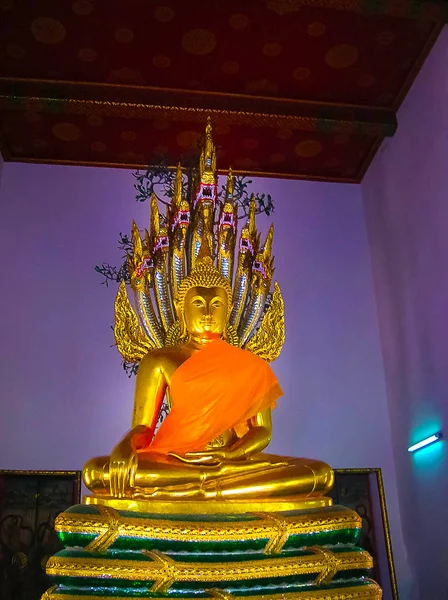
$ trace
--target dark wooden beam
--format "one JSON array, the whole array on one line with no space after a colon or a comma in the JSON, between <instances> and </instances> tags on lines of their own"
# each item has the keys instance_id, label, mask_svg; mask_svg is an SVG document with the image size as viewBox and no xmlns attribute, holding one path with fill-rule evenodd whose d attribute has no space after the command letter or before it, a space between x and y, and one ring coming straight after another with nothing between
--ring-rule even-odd
<instances>
[{"instance_id":1,"label":"dark wooden beam","mask_svg":"<svg viewBox=\"0 0 448 600\"><path fill-rule=\"evenodd\" d=\"M378 15L385 15L397 18L419 19L434 22L448 22L448 3L444 0L266 0L266 4L267 8L278 14L286 14L298 11L302 8L306 6L341 10L358 13L365 16Z\"/></svg>"},{"instance_id":2,"label":"dark wooden beam","mask_svg":"<svg viewBox=\"0 0 448 600\"><path fill-rule=\"evenodd\" d=\"M108 84L94 84L44 80L25 80L0 78L0 109L6 111L16 110L20 111L29 110L48 114L81 115L145 119L165 118L172 121L204 123L206 116L211 116L216 124L241 125L257 128L286 128L310 132L335 133L342 131L349 135L391 136L395 133L397 125L394 111L388 108L314 102L266 97L206 92L194 92L182 90Z\"/></svg>"}]
</instances>

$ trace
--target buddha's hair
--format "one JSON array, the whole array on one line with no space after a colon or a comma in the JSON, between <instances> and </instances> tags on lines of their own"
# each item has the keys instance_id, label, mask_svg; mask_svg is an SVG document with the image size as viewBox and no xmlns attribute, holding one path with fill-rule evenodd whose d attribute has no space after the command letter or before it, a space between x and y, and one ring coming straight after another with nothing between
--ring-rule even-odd
<instances>
[{"instance_id":1,"label":"buddha's hair","mask_svg":"<svg viewBox=\"0 0 448 600\"><path fill-rule=\"evenodd\" d=\"M176 303L181 313L183 313L185 296L190 289L197 286L209 288L214 287L220 287L225 290L228 300L228 317L232 308L232 289L227 279L222 276L214 265L211 257L206 257L197 262L191 273L182 280L177 292Z\"/></svg>"}]
</instances>

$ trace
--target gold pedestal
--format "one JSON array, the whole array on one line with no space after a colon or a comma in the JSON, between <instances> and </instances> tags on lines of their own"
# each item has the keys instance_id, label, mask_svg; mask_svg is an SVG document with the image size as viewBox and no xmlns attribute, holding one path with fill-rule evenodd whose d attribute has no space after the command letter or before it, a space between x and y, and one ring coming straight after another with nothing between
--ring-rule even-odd
<instances>
[{"instance_id":1,"label":"gold pedestal","mask_svg":"<svg viewBox=\"0 0 448 600\"><path fill-rule=\"evenodd\" d=\"M195 600L206 598L249 600L380 600L381 591L377 584L368 578L372 563L370 555L356 546L362 520L355 512L341 506L332 506L328 498L308 500L298 498L253 502L240 501L190 502L134 501L120 499L86 497L83 505L73 507L56 518L55 527L66 548L48 561L47 570L55 585L45 596L45 600L78 600L140 598Z\"/></svg>"},{"instance_id":2,"label":"gold pedestal","mask_svg":"<svg viewBox=\"0 0 448 600\"><path fill-rule=\"evenodd\" d=\"M332 505L332 500L327 497L311 498L295 497L255 500L187 500L164 501L156 500L137 500L125 498L121 499L108 497L94 496L87 496L83 498L83 505L98 505L107 506L119 510L133 511L151 514L184 514L188 515L201 514L235 514L266 512L271 513L323 508Z\"/></svg>"}]
</instances>

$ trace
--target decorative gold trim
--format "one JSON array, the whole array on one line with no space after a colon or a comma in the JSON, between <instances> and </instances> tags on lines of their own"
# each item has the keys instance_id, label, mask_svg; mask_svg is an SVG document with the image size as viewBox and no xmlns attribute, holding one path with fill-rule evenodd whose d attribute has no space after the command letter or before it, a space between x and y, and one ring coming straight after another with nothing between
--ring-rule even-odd
<instances>
[{"instance_id":1,"label":"decorative gold trim","mask_svg":"<svg viewBox=\"0 0 448 600\"><path fill-rule=\"evenodd\" d=\"M398 587L396 576L390 531L388 519L387 509L384 485L381 468L350 468L346 469L334 469L334 474L361 474L374 475L377 482L382 519L382 524L384 532L387 558L389 569L389 576L391 587L393 600L399 600Z\"/></svg>"},{"instance_id":2,"label":"decorative gold trim","mask_svg":"<svg viewBox=\"0 0 448 600\"><path fill-rule=\"evenodd\" d=\"M79 81L39 78L5 77L0 76L0 84L11 84L15 86L22 84L28 85L33 84L40 86L59 87L72 87L77 88L84 87L92 90L96 88L109 90L130 90L141 93L157 93L178 96L192 96L231 99L236 99L253 102L258 101L269 103L291 104L296 107L300 106L315 110L330 109L335 109L343 111L357 111L369 113L381 112L385 113L392 112L387 107L381 106L339 102L335 103L321 100L305 100L280 96L272 96L254 95L231 92L224 92L209 90L197 90L181 88L162 87L146 85L136 85L121 83Z\"/></svg>"},{"instance_id":3,"label":"decorative gold trim","mask_svg":"<svg viewBox=\"0 0 448 600\"><path fill-rule=\"evenodd\" d=\"M44 593L41 598L41 600L51 600L54 598L54 594L56 591L58 587L57 585L54 585L51 587L46 591Z\"/></svg>"},{"instance_id":4,"label":"decorative gold trim","mask_svg":"<svg viewBox=\"0 0 448 600\"><path fill-rule=\"evenodd\" d=\"M98 537L86 547L86 551L106 551L118 537L149 538L156 540L200 542L242 541L264 539L268 540L265 550L266 555L280 552L290 535L301 535L326 531L337 531L345 529L360 529L362 521L358 514L348 509L341 509L325 513L320 512L283 517L268 513L257 513L258 520L220 522L218 527L217 521L185 521L128 517L122 516L112 508L99 505L100 515L62 512L55 520L55 528L57 532L64 533L96 534Z\"/></svg>"},{"instance_id":5,"label":"decorative gold trim","mask_svg":"<svg viewBox=\"0 0 448 600\"><path fill-rule=\"evenodd\" d=\"M291 522L286 518L281 518L276 515L268 513L260 513L256 516L259 516L261 520L265 521L266 525L272 524L273 530L269 535L269 540L264 550L264 554L279 554L292 532ZM266 534L269 527L265 527ZM310 533L311 529L305 532ZM307 526L305 525L304 529L306 530ZM302 529L300 532L305 533ZM314 527L312 530L315 531Z\"/></svg>"},{"instance_id":6,"label":"decorative gold trim","mask_svg":"<svg viewBox=\"0 0 448 600\"><path fill-rule=\"evenodd\" d=\"M155 582L151 591L167 591L174 582L202 582L235 581L294 576L305 574L315 574L322 577L328 583L332 576L340 571L372 568L373 564L372 558L366 551L334 553L327 549L326 551L304 556L289 556L259 560L213 563L175 561L175 560L158 551L145 551L141 553L153 560L127 560L84 557L72 557L52 556L47 563L46 572L48 576L69 577L97 577L117 579Z\"/></svg>"},{"instance_id":7,"label":"decorative gold trim","mask_svg":"<svg viewBox=\"0 0 448 600\"><path fill-rule=\"evenodd\" d=\"M99 505L108 506L118 510L122 510L154 514L234 514L267 512L272 513L328 507L332 505L332 499L324 496L315 498L292 497L288 498L271 498L256 500L214 500L210 501L186 500L165 501L155 500L142 500L127 498L120 499L116 498L96 496L84 496L83 505Z\"/></svg>"},{"instance_id":8,"label":"decorative gold trim","mask_svg":"<svg viewBox=\"0 0 448 600\"><path fill-rule=\"evenodd\" d=\"M316 555L321 556L326 563L326 567L319 573L315 581L315 585L327 584L330 583L338 571L340 563L338 555L326 548L317 546L315 546L310 548ZM373 566L373 559L372 564Z\"/></svg>"},{"instance_id":9,"label":"decorative gold trim","mask_svg":"<svg viewBox=\"0 0 448 600\"><path fill-rule=\"evenodd\" d=\"M100 529L96 527L95 532L99 531L99 535L90 543L86 546L85 550L88 552L97 552L101 553L106 551L115 541L120 535L120 514L112 508L100 505L98 508L101 515L107 524L108 527ZM55 527L56 531L61 531L57 528L55 520ZM62 516L58 516L56 520Z\"/></svg>"},{"instance_id":10,"label":"decorative gold trim","mask_svg":"<svg viewBox=\"0 0 448 600\"><path fill-rule=\"evenodd\" d=\"M117 348L124 360L130 363L134 363L138 362L151 350L157 347L157 343L147 336L140 325L138 318L132 305L129 300L125 281L121 280L114 303L115 313L114 336Z\"/></svg>"},{"instance_id":11,"label":"decorative gold trim","mask_svg":"<svg viewBox=\"0 0 448 600\"><path fill-rule=\"evenodd\" d=\"M177 568L175 560L171 558L163 553L156 550L151 551L143 551L143 554L145 554L155 561L162 571L162 575L155 582L150 589L150 592L159 592L166 593L171 586L176 582L177 576Z\"/></svg>"},{"instance_id":12,"label":"decorative gold trim","mask_svg":"<svg viewBox=\"0 0 448 600\"><path fill-rule=\"evenodd\" d=\"M393 596L393 600L399 600L398 592L398 588L395 568L392 547L389 525L385 495L384 483L381 470L379 467L376 472L381 509L386 546L389 569L390 580Z\"/></svg>"},{"instance_id":13,"label":"decorative gold trim","mask_svg":"<svg viewBox=\"0 0 448 600\"><path fill-rule=\"evenodd\" d=\"M339 587L334 589L293 592L284 592L276 594L249 596L233 595L220 590L213 589L207 590L211 597L218 598L226 598L230 600L264 600L381 600L382 596L381 590L377 584L373 582L361 586ZM98 600L98 596L88 595L70 595L70 600ZM50 591L49 600L67 600L67 595ZM118 596L101 596L101 600L129 600L129 596L124 597ZM166 600L166 595L158 597L153 597L152 600ZM197 597L189 597L182 600L197 600Z\"/></svg>"},{"instance_id":14,"label":"decorative gold trim","mask_svg":"<svg viewBox=\"0 0 448 600\"><path fill-rule=\"evenodd\" d=\"M54 107L58 106L57 114L94 115L118 118L151 119L168 116L173 121L202 123L209 117L213 117L215 121L223 124L239 126L251 126L257 128L288 128L302 131L315 132L317 128L317 123L321 124L325 122L346 126L347 131L369 137L376 134L372 133L372 125L385 127L384 135L391 136L395 133L396 125L392 123L393 131L385 131L391 124L384 121L366 121L359 119L347 120L334 116L325 118L312 115L283 114L236 109L232 110L207 107L177 106L158 104L149 104L138 102L128 102L105 100L61 98L53 98L49 97L0 94L0 106L7 111L34 110L45 113L43 104L48 104Z\"/></svg>"},{"instance_id":15,"label":"decorative gold trim","mask_svg":"<svg viewBox=\"0 0 448 600\"><path fill-rule=\"evenodd\" d=\"M49 158L42 159L16 155L6 157L3 155L5 162L21 162L29 164L52 164L62 166L81 166L95 168L144 169L151 168L151 165L140 163L128 163L130 164L102 161L94 161L68 160ZM360 182L356 177L333 177L322 175L314 175L299 173L286 173L270 171L257 171L241 169L233 169L234 175L244 175L254 177L288 179L342 183L356 184ZM227 174L227 170L217 169L217 174ZM166 167L173 170L177 167L171 165Z\"/></svg>"},{"instance_id":16,"label":"decorative gold trim","mask_svg":"<svg viewBox=\"0 0 448 600\"><path fill-rule=\"evenodd\" d=\"M272 362L278 358L285 341L285 329L284 302L279 285L275 282L270 305L264 316L256 334L248 342L244 348L256 354L268 362Z\"/></svg>"}]
</instances>

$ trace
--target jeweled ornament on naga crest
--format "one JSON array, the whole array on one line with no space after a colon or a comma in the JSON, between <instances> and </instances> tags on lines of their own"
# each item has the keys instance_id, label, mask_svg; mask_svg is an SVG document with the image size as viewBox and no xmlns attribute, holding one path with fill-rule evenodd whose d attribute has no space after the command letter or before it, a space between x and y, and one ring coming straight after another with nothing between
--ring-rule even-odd
<instances>
[{"instance_id":1,"label":"jeweled ornament on naga crest","mask_svg":"<svg viewBox=\"0 0 448 600\"><path fill-rule=\"evenodd\" d=\"M132 232L133 252L128 258L131 303L124 281L120 286L115 305L115 340L124 360L139 363L131 428L107 456L93 458L84 466L83 480L90 493L81 504L59 515L55 526L66 548L50 559L46 569L55 584L45 598L60 600L103 597L130 598L200 598L303 599L380 599L382 590L368 578L373 559L356 545L362 519L350 509L334 506L326 495L333 485L333 469L318 460L270 455L265 452L272 435L271 412L283 392L269 364L279 356L285 337L283 300L278 283L273 284L273 225L262 244L255 225L256 202L251 202L246 221L238 238L238 207L233 197L233 176L229 173L224 201L217 205L216 153L209 121L200 158L198 183L192 198L184 197L180 165L176 172L174 193L166 215L160 215L158 198L153 194L149 229L142 236L134 222ZM169 414L156 428L163 403L168 402Z\"/></svg>"}]
</instances>

